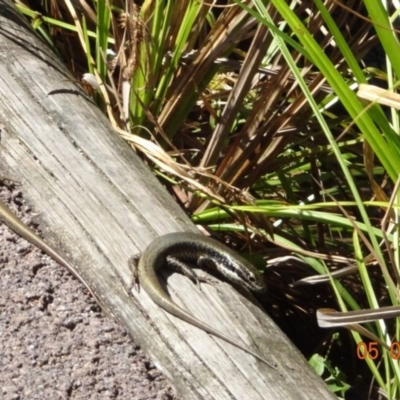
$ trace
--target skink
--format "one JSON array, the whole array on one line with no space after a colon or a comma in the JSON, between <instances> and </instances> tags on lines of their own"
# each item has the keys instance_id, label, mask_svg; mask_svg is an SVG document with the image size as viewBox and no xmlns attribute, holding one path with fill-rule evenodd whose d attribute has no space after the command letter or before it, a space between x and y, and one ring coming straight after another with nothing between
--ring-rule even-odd
<instances>
[{"instance_id":1,"label":"skink","mask_svg":"<svg viewBox=\"0 0 400 400\"><path fill-rule=\"evenodd\" d=\"M240 256L232 250L213 239L194 233L170 233L155 239L145 250L140 257L135 256L130 259L129 264L132 269L136 283L141 286L155 303L169 313L219 338L244 351L275 369L275 366L254 352L238 343L234 340L197 319L173 302L161 285L157 275L161 268L167 266L184 274L198 284L198 278L192 269L184 263L187 261L194 262L200 267L214 268L228 279L246 288L251 291L260 293L266 290L265 283L255 267L248 261Z\"/></svg>"},{"instance_id":2,"label":"skink","mask_svg":"<svg viewBox=\"0 0 400 400\"><path fill-rule=\"evenodd\" d=\"M96 296L76 270L70 263L55 250L51 247L31 229L20 220L8 207L4 202L0 200L0 220L13 231L40 249L58 263L64 267L74 275L77 279L81 281L92 294L95 299L97 300Z\"/></svg>"}]
</instances>

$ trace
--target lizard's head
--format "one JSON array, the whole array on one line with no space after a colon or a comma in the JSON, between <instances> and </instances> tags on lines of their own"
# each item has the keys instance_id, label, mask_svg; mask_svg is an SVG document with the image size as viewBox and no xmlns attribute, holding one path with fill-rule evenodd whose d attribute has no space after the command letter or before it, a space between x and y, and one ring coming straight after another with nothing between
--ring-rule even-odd
<instances>
[{"instance_id":1,"label":"lizard's head","mask_svg":"<svg viewBox=\"0 0 400 400\"><path fill-rule=\"evenodd\" d=\"M217 270L225 277L229 280L247 289L252 292L258 293L262 293L266 291L266 286L264 278L254 266L253 264L230 249L226 248L224 252L219 252L215 254L211 260Z\"/></svg>"}]
</instances>

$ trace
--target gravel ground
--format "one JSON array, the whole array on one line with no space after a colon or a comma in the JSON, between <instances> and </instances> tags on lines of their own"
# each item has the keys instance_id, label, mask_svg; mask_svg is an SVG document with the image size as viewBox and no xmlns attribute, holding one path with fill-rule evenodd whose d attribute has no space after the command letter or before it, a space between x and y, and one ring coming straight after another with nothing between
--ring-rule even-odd
<instances>
[{"instance_id":1,"label":"gravel ground","mask_svg":"<svg viewBox=\"0 0 400 400\"><path fill-rule=\"evenodd\" d=\"M103 315L99 307L85 287L67 271L41 252L0 223L0 386L0 398L5 400L34 399L133 399L177 399L173 390L151 362L143 355L124 330L114 321ZM1 198L32 228L31 217L26 212L19 189L2 186L0 190Z\"/></svg>"}]
</instances>

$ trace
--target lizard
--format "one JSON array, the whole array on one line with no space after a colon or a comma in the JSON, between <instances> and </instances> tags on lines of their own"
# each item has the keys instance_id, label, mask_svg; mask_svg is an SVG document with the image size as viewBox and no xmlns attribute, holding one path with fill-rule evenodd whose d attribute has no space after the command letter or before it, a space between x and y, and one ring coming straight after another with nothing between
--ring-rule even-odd
<instances>
[{"instance_id":1,"label":"lizard","mask_svg":"<svg viewBox=\"0 0 400 400\"><path fill-rule=\"evenodd\" d=\"M89 291L98 302L97 297L85 281L77 271L75 267L71 264L57 251L49 245L30 228L19 219L5 203L0 199L0 220L7 226L17 234L25 239L40 249L55 261L64 267L78 279Z\"/></svg>"},{"instance_id":2,"label":"lizard","mask_svg":"<svg viewBox=\"0 0 400 400\"><path fill-rule=\"evenodd\" d=\"M131 257L128 262L133 274L134 281L138 287L142 287L152 300L164 310L198 328L223 340L251 355L274 369L277 367L273 364L231 338L202 322L174 303L161 285L158 278L157 273L163 266L167 266L182 273L198 285L200 280L195 273L184 261L196 262L198 267L214 268L228 279L255 293L262 293L266 291L265 281L254 266L248 261L226 246L216 240L197 233L175 232L158 237L148 246L142 254Z\"/></svg>"}]
</instances>

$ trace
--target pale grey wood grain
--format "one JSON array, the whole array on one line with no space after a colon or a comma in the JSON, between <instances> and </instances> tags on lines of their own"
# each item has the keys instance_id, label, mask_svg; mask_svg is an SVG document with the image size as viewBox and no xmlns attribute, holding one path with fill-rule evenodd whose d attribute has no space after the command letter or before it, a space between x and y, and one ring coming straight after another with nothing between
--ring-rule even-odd
<instances>
[{"instance_id":1,"label":"pale grey wood grain","mask_svg":"<svg viewBox=\"0 0 400 400\"><path fill-rule=\"evenodd\" d=\"M21 182L21 189L42 223L43 236L54 246L61 249L99 298L102 307L116 318L148 353L184 399L287 399L334 398L290 342L261 310L227 285L222 283L216 287L203 285L201 292L186 278L175 274L168 277L168 289L173 298L200 319L244 344L260 351L270 361L278 364L280 374L243 352L160 310L144 292L133 291L131 298L123 289L118 276L127 283L131 277L126 263L130 256L142 250L158 235L174 231L197 231L193 225L133 151L110 128L109 123L88 97L70 81L71 77L58 59L21 19L9 1L0 0L0 122L2 131L0 145L0 174Z\"/></svg>"}]
</instances>

